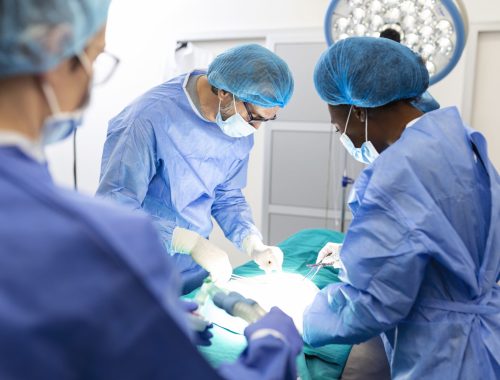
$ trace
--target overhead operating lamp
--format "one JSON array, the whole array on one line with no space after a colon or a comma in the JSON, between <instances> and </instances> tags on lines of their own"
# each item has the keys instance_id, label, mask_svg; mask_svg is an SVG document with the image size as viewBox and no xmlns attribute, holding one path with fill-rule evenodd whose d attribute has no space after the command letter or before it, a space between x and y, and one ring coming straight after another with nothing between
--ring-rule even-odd
<instances>
[{"instance_id":1,"label":"overhead operating lamp","mask_svg":"<svg viewBox=\"0 0 500 380\"><path fill-rule=\"evenodd\" d=\"M402 43L421 55L429 72L431 85L446 77L458 62L464 49L468 31L467 13L461 0L344 0L333 0L328 7L325 22L325 33L328 46L336 41L353 36L369 36L378 37L386 28L395 30L400 33Z\"/></svg>"}]
</instances>

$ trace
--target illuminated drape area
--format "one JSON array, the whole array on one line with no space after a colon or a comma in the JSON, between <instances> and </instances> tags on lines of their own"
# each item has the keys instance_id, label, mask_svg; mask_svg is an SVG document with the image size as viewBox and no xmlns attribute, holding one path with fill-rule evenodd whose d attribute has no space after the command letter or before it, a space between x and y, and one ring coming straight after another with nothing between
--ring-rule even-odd
<instances>
[{"instance_id":1,"label":"illuminated drape area","mask_svg":"<svg viewBox=\"0 0 500 380\"><path fill-rule=\"evenodd\" d=\"M293 235L278 245L285 254L283 269L286 272L304 275L309 271L307 264L314 263L318 252L327 242L343 242L343 234L329 230L313 229L315 230L305 230ZM347 345L328 345L315 350L305 345L304 351L298 358L298 365L299 375L303 380L324 378L333 379L339 378L347 360L351 347ZM235 360L246 345L245 338L241 335L233 333L216 325L213 329L214 336L211 347L200 347L201 352L215 367L223 362ZM320 289L332 282L338 282L337 270L328 268L320 271L314 279L315 285ZM234 273L240 276L249 277L263 274L254 263L250 262L236 269ZM197 290L187 297L192 298L196 296Z\"/></svg>"}]
</instances>

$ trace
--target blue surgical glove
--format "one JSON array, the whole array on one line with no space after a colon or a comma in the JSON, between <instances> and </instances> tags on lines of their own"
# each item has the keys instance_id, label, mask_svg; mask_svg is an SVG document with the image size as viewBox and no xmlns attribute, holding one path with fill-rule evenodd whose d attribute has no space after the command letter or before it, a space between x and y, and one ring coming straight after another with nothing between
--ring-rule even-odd
<instances>
[{"instance_id":1,"label":"blue surgical glove","mask_svg":"<svg viewBox=\"0 0 500 380\"><path fill-rule=\"evenodd\" d=\"M244 334L250 345L251 341L266 337L271 336L281 340L290 347L291 352L295 358L301 351L303 346L303 342L301 337L294 324L293 320L279 308L273 307L267 314L256 322L250 325L245 329Z\"/></svg>"},{"instance_id":2,"label":"blue surgical glove","mask_svg":"<svg viewBox=\"0 0 500 380\"><path fill-rule=\"evenodd\" d=\"M199 305L195 302L182 300L181 301L185 311L188 313L188 322L189 326L195 333L195 344L202 346L210 346L213 335L209 330L213 328L213 324L209 322L199 314L195 312L197 311Z\"/></svg>"}]
</instances>

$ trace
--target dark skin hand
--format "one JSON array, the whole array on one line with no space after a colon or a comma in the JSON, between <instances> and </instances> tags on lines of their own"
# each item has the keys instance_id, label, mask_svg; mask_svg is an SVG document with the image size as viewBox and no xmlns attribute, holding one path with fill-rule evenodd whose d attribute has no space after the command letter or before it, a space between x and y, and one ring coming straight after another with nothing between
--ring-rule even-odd
<instances>
[{"instance_id":1,"label":"dark skin hand","mask_svg":"<svg viewBox=\"0 0 500 380\"><path fill-rule=\"evenodd\" d=\"M346 133L356 147L360 147L365 141L365 121L367 115L368 117L368 138L372 143L379 153L398 140L409 122L423 115L423 113L411 105L408 100L401 100L387 105L375 108L364 108L353 106ZM332 125L336 128L339 133L344 133L344 130L351 105L328 105Z\"/></svg>"}]
</instances>

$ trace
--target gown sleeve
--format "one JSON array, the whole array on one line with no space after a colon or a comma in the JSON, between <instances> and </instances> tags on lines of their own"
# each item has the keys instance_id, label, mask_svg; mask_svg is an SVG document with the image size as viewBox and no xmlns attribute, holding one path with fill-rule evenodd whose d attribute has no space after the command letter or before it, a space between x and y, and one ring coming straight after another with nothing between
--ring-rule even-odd
<instances>
[{"instance_id":1,"label":"gown sleeve","mask_svg":"<svg viewBox=\"0 0 500 380\"><path fill-rule=\"evenodd\" d=\"M412 229L397 204L377 190L371 189L359 208L347 234L341 253L343 265L340 274L341 283L329 285L320 292L305 312L304 319L304 340L314 346L330 343L350 344L363 342L376 335L391 328L408 315L415 301L425 274L429 251L424 247L418 230Z\"/></svg>"},{"instance_id":2,"label":"gown sleeve","mask_svg":"<svg viewBox=\"0 0 500 380\"><path fill-rule=\"evenodd\" d=\"M244 196L242 190L246 184L246 180L248 164L248 155L245 159L238 162L234 165L234 169L229 174L226 181L215 188L215 200L212 206L212 214L221 228L224 232L226 237L233 242L235 246L241 250L243 241L249 234L254 234L262 238L260 233L254 224L251 209Z\"/></svg>"},{"instance_id":3,"label":"gown sleeve","mask_svg":"<svg viewBox=\"0 0 500 380\"><path fill-rule=\"evenodd\" d=\"M97 192L98 197L114 200L132 210L141 210L151 181L157 172L155 155L156 149L156 139L151 121L145 119L137 118L121 133L110 133L104 149L100 181ZM167 251L170 244L172 229L171 224L161 218L153 216L152 219L155 226L160 235L163 245ZM111 121L116 123L121 121Z\"/></svg>"}]
</instances>

